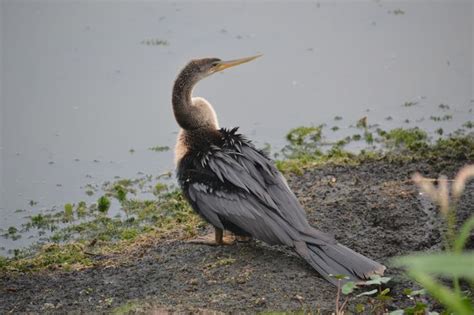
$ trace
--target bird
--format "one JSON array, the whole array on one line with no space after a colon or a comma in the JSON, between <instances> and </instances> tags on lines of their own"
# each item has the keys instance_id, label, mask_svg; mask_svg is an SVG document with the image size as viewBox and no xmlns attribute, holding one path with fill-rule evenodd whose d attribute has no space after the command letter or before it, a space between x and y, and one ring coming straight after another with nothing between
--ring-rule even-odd
<instances>
[{"instance_id":1,"label":"bird","mask_svg":"<svg viewBox=\"0 0 474 315\"><path fill-rule=\"evenodd\" d=\"M271 159L235 128L229 129L219 127L217 116L213 107L205 98L193 96L193 89L199 81L217 72L252 61L262 55L227 61L216 58L200 58L189 61L179 73L174 83L172 91L172 106L175 119L180 128L175 148L175 158L177 181L186 199L195 212L214 227L214 234L194 239L189 242L213 245L225 245L232 244L232 237L225 233L230 233L238 240L256 239L271 245L282 245L293 250L324 278L336 286L344 274L344 282L355 281L359 284L375 275L383 275L387 267L352 250L336 241L333 235L319 230L309 224L305 211L282 174L276 167Z\"/></svg>"}]
</instances>

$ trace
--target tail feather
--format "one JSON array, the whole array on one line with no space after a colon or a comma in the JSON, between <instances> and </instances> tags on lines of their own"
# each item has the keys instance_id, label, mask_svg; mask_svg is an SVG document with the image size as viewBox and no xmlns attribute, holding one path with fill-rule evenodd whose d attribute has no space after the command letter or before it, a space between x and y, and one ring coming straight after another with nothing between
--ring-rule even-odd
<instances>
[{"instance_id":1,"label":"tail feather","mask_svg":"<svg viewBox=\"0 0 474 315\"><path fill-rule=\"evenodd\" d=\"M386 267L379 263L354 251L347 247L338 243L330 243L323 245L315 245L313 242L304 244L307 246L296 246L296 251L319 273L327 280L337 286L338 280L328 275L342 274L348 276L348 281L352 281L359 282L370 279L370 276L375 274L382 275Z\"/></svg>"}]
</instances>

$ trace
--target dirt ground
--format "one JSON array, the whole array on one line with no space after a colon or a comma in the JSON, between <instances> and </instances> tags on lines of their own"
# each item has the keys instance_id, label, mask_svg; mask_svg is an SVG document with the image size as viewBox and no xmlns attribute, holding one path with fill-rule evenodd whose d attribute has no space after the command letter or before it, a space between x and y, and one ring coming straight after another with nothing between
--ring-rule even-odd
<instances>
[{"instance_id":1,"label":"dirt ground","mask_svg":"<svg viewBox=\"0 0 474 315\"><path fill-rule=\"evenodd\" d=\"M142 255L118 267L96 267L79 271L0 276L0 313L41 312L63 313L71 311L75 313L108 312L129 301L135 301L134 310L150 311L166 309L173 310L191 310L204 309L228 312L296 311L300 310L327 313L334 309L335 289L288 249L272 247L258 242L244 243L222 247L213 247L187 244L178 240L167 240L148 248ZM425 162L403 163L390 163L380 161L364 163L358 166L327 166L306 171L302 176L291 175L288 181L307 211L310 222L322 230L333 233L340 242L361 253L388 265L391 257L415 251L438 250L442 242L438 216L432 204L421 196L409 179L416 170L427 176L435 178L442 173L452 178L456 172L465 162L451 162L431 165ZM406 306L413 302L401 297L403 288L417 288L397 270L389 268L387 275L394 278L389 285L394 300L388 303L388 309ZM474 196L473 182L467 185L459 210L459 220L464 220L473 212ZM472 238L469 247L474 247Z\"/></svg>"}]
</instances>

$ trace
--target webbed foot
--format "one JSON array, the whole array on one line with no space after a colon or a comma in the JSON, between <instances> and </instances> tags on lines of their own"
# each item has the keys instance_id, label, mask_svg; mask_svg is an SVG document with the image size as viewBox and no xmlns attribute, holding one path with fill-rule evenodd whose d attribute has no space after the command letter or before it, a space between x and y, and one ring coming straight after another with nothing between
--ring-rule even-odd
<instances>
[{"instance_id":1,"label":"webbed foot","mask_svg":"<svg viewBox=\"0 0 474 315\"><path fill-rule=\"evenodd\" d=\"M215 227L215 232L213 233L208 234L204 236L199 236L193 239L188 240L186 241L187 243L213 246L224 245L231 245L235 244L237 238L232 235L224 235L223 230L216 228Z\"/></svg>"}]
</instances>

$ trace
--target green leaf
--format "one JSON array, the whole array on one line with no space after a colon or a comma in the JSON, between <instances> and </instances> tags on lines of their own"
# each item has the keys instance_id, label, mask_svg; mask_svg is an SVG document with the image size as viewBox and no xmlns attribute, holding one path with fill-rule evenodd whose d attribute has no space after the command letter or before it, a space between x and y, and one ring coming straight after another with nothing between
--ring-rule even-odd
<instances>
[{"instance_id":1,"label":"green leaf","mask_svg":"<svg viewBox=\"0 0 474 315\"><path fill-rule=\"evenodd\" d=\"M348 294L352 293L357 286L356 286L355 282L349 281L351 282L348 282L343 285L341 290L344 295L348 295Z\"/></svg>"},{"instance_id":2,"label":"green leaf","mask_svg":"<svg viewBox=\"0 0 474 315\"><path fill-rule=\"evenodd\" d=\"M409 295L411 297L415 296L419 296L424 295L426 294L426 290L425 289L422 289L418 290L412 291L408 294L406 295Z\"/></svg>"},{"instance_id":3,"label":"green leaf","mask_svg":"<svg viewBox=\"0 0 474 315\"><path fill-rule=\"evenodd\" d=\"M402 266L406 267L409 271L413 271L434 274L451 277L463 277L474 281L474 257L474 252L469 253L459 254L448 253L426 254L406 256L397 258L393 261L395 266L401 267Z\"/></svg>"},{"instance_id":4,"label":"green leaf","mask_svg":"<svg viewBox=\"0 0 474 315\"><path fill-rule=\"evenodd\" d=\"M365 310L365 306L363 304L359 303L355 306L355 309L356 313L363 313Z\"/></svg>"},{"instance_id":5,"label":"green leaf","mask_svg":"<svg viewBox=\"0 0 474 315\"><path fill-rule=\"evenodd\" d=\"M373 275L372 277L371 275L371 280L369 280L364 283L366 285L375 285L373 284L380 285L388 282L392 279L389 277L382 277L378 275Z\"/></svg>"},{"instance_id":6,"label":"green leaf","mask_svg":"<svg viewBox=\"0 0 474 315\"><path fill-rule=\"evenodd\" d=\"M381 292L380 292L379 296L385 296L390 292L390 288L387 288L385 289Z\"/></svg>"},{"instance_id":7,"label":"green leaf","mask_svg":"<svg viewBox=\"0 0 474 315\"><path fill-rule=\"evenodd\" d=\"M451 290L445 286L439 283L432 277L428 274L424 272L418 270L416 271L410 271L409 276L422 285L430 294L444 305L449 309L455 313L459 315L471 315L474 313L474 309L473 305L468 302L463 296L455 293Z\"/></svg>"},{"instance_id":8,"label":"green leaf","mask_svg":"<svg viewBox=\"0 0 474 315\"><path fill-rule=\"evenodd\" d=\"M329 276L334 278L338 280L342 280L349 279L349 277L348 276L343 274L339 274L333 275L334 274L329 274Z\"/></svg>"},{"instance_id":9,"label":"green leaf","mask_svg":"<svg viewBox=\"0 0 474 315\"><path fill-rule=\"evenodd\" d=\"M457 253L461 253L462 249L464 248L465 244L470 236L471 232L474 228L474 215L473 215L463 224L459 232L458 236L455 240L454 245L454 251Z\"/></svg>"},{"instance_id":10,"label":"green leaf","mask_svg":"<svg viewBox=\"0 0 474 315\"><path fill-rule=\"evenodd\" d=\"M405 288L402 292L403 294L409 296L414 292L413 289L407 288Z\"/></svg>"},{"instance_id":11,"label":"green leaf","mask_svg":"<svg viewBox=\"0 0 474 315\"><path fill-rule=\"evenodd\" d=\"M376 294L379 291L376 289L373 290L364 292L357 295L356 297L365 296Z\"/></svg>"}]
</instances>

